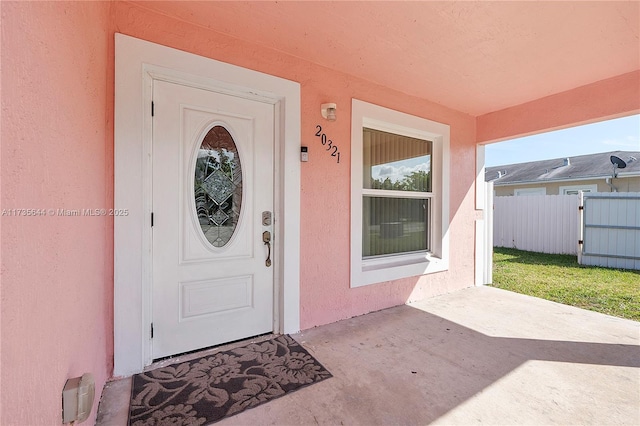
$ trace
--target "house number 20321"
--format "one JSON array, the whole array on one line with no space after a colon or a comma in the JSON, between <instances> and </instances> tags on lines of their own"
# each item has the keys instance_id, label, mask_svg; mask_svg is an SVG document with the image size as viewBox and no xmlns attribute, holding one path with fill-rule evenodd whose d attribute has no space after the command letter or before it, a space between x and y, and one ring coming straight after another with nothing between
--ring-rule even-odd
<instances>
[{"instance_id":1,"label":"house number 20321","mask_svg":"<svg viewBox=\"0 0 640 426\"><path fill-rule=\"evenodd\" d=\"M321 144L326 147L326 151L333 157L336 157L337 163L340 163L340 153L338 148L332 140L328 138L326 134L322 132L322 126L316 124L316 130L315 136L320 138Z\"/></svg>"}]
</instances>

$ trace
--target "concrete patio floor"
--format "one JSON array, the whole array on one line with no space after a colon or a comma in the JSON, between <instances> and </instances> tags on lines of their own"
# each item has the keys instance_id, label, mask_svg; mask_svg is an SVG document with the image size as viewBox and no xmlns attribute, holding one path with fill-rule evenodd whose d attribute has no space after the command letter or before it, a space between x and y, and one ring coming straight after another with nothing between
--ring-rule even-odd
<instances>
[{"instance_id":1,"label":"concrete patio floor","mask_svg":"<svg viewBox=\"0 0 640 426\"><path fill-rule=\"evenodd\" d=\"M640 424L640 323L621 319L489 287L479 287L433 298L418 303L396 307L304 331L293 336L332 373L334 377L221 421L219 425L286 425L319 424L334 425L501 424L554 424L571 425ZM97 425L126 425L131 378L111 382L104 388Z\"/></svg>"}]
</instances>

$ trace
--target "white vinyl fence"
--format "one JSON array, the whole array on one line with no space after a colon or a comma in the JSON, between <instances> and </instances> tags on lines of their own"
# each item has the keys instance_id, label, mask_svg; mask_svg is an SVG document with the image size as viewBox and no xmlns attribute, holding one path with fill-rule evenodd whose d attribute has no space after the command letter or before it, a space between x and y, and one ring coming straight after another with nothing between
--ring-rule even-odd
<instances>
[{"instance_id":1,"label":"white vinyl fence","mask_svg":"<svg viewBox=\"0 0 640 426\"><path fill-rule=\"evenodd\" d=\"M505 247L536 252L556 254L570 254L577 255L579 235L578 195L532 195L530 196L508 196L494 197L493 228L493 246L498 247Z\"/></svg>"},{"instance_id":2,"label":"white vinyl fence","mask_svg":"<svg viewBox=\"0 0 640 426\"><path fill-rule=\"evenodd\" d=\"M582 264L627 269L640 269L640 193L583 193L582 198L581 232L582 248L578 254L578 261Z\"/></svg>"}]
</instances>

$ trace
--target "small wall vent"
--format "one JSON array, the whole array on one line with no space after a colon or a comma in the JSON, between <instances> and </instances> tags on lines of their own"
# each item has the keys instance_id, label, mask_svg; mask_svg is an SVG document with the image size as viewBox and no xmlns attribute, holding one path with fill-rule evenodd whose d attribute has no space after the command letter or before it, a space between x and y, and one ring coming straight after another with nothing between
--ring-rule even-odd
<instances>
[{"instance_id":1,"label":"small wall vent","mask_svg":"<svg viewBox=\"0 0 640 426\"><path fill-rule=\"evenodd\" d=\"M85 421L89 416L91 412L95 395L95 381L91 373L87 373L80 377L68 379L64 386L62 398L63 399L62 422L67 423L75 422L79 423Z\"/></svg>"}]
</instances>

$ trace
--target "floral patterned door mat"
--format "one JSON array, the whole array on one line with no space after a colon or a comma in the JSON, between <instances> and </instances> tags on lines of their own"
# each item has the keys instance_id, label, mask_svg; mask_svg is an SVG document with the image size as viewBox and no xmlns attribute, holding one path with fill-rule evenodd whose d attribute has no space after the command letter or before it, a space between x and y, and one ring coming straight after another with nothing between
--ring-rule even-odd
<instances>
[{"instance_id":1,"label":"floral patterned door mat","mask_svg":"<svg viewBox=\"0 0 640 426\"><path fill-rule=\"evenodd\" d=\"M133 376L133 382L128 424L132 426L147 425L203 425L212 423L304 387L333 376L298 343L288 335L282 335L270 340L216 353L189 361L160 368Z\"/></svg>"}]
</instances>

